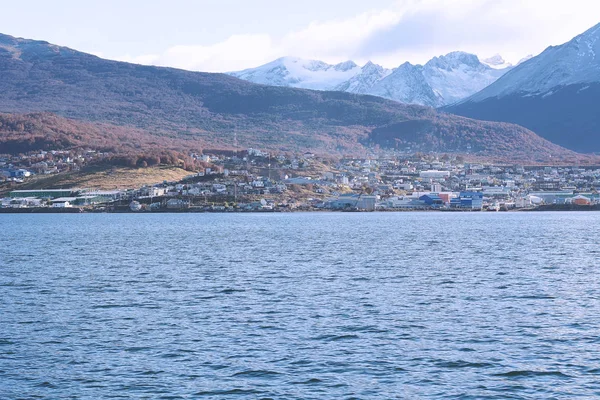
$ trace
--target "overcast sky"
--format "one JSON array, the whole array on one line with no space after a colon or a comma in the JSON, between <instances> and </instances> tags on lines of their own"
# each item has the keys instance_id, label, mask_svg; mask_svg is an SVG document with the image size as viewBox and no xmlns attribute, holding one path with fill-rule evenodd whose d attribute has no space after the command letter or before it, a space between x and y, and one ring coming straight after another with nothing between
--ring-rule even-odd
<instances>
[{"instance_id":1,"label":"overcast sky","mask_svg":"<svg viewBox=\"0 0 600 400\"><path fill-rule=\"evenodd\" d=\"M111 59L203 71L222 72L254 67L287 55L320 60L333 63L351 59L360 64L370 60L388 67L395 67L406 61L422 64L434 56L457 50L472 52L484 59L498 53L512 63L530 54L539 54L546 46L561 44L600 22L600 0L594 0L85 0L20 0L3 3L0 33L16 36L44 40Z\"/></svg>"}]
</instances>

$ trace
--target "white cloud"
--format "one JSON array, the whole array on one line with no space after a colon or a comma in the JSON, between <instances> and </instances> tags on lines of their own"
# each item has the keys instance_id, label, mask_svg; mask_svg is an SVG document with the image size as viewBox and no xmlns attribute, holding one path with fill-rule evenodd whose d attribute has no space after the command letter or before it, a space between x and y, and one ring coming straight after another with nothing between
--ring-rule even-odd
<instances>
[{"instance_id":1,"label":"white cloud","mask_svg":"<svg viewBox=\"0 0 600 400\"><path fill-rule=\"evenodd\" d=\"M270 37L267 35L258 34L260 35L236 35L232 36L225 41L211 46L176 46L169 49L162 55L160 59L163 64L171 64L183 69L197 69L201 66L203 71L218 72L225 70L233 70L243 68L250 64L261 63L273 55L273 44Z\"/></svg>"},{"instance_id":2,"label":"white cloud","mask_svg":"<svg viewBox=\"0 0 600 400\"><path fill-rule=\"evenodd\" d=\"M118 58L118 60L127 62L131 63L149 65L161 65L159 62L160 56L151 54L134 56L128 54Z\"/></svg>"},{"instance_id":3,"label":"white cloud","mask_svg":"<svg viewBox=\"0 0 600 400\"><path fill-rule=\"evenodd\" d=\"M402 14L399 10L394 10L369 11L349 19L320 22L313 22L304 29L297 32L291 32L281 40L281 46L284 51L293 51L295 56L312 58L342 60L349 56L364 40L376 33L392 27L400 22Z\"/></svg>"},{"instance_id":4,"label":"white cloud","mask_svg":"<svg viewBox=\"0 0 600 400\"><path fill-rule=\"evenodd\" d=\"M563 43L600 21L600 3L596 0L526 0L423 0L410 3L410 9L394 27L383 33L373 35L357 50L355 58L371 58L389 66L398 65L399 61L424 62L434 56L457 50L467 51L487 57L496 53L500 53L513 62L531 53L536 54L548 46ZM397 4L408 4L408 2L401 2Z\"/></svg>"},{"instance_id":5,"label":"white cloud","mask_svg":"<svg viewBox=\"0 0 600 400\"><path fill-rule=\"evenodd\" d=\"M470 0L399 0L386 9L366 11L351 18L311 22L303 29L292 31L280 38L275 38L267 33L234 35L221 42L210 45L176 45L159 54L119 57L125 61L213 72L232 71L257 66L282 56L290 55L305 58L319 59L332 63L352 59L359 63L370 60L393 68L406 61L423 63L434 56L457 50L468 51L485 57L499 53L512 63L531 53L537 54L549 45L562 44L600 21L600 3L596 0Z\"/></svg>"},{"instance_id":6,"label":"white cloud","mask_svg":"<svg viewBox=\"0 0 600 400\"><path fill-rule=\"evenodd\" d=\"M123 61L144 64L167 66L184 69L212 72L220 72L245 68L249 65L260 64L274 55L272 42L269 35L234 35L222 42L207 46L179 45L167 49L164 53L136 56L127 55L119 58Z\"/></svg>"}]
</instances>

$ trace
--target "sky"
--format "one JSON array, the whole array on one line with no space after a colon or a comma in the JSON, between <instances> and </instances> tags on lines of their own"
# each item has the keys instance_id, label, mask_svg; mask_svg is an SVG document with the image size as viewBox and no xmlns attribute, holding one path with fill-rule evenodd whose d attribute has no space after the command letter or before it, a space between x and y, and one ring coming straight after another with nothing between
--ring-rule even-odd
<instances>
[{"instance_id":1,"label":"sky","mask_svg":"<svg viewBox=\"0 0 600 400\"><path fill-rule=\"evenodd\" d=\"M283 56L292 56L335 63L351 59L361 65L370 60L390 69L406 62L423 64L433 57L453 51L467 51L485 59L499 53L508 61L514 63L531 54L536 56L548 46L562 44L600 22L600 1L595 0L87 0L22 0L3 3L0 33L26 38L43 40L110 59L202 71L217 72L235 71L258 66Z\"/></svg>"}]
</instances>

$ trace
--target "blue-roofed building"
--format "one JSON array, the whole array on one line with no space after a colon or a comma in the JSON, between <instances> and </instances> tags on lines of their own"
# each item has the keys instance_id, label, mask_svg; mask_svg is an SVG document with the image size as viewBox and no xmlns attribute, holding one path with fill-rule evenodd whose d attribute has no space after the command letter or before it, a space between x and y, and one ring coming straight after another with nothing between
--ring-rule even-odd
<instances>
[{"instance_id":1,"label":"blue-roofed building","mask_svg":"<svg viewBox=\"0 0 600 400\"><path fill-rule=\"evenodd\" d=\"M431 207L440 207L444 205L444 203L442 199L436 194L426 194L428 195L423 195L418 198L426 204Z\"/></svg>"},{"instance_id":2,"label":"blue-roofed building","mask_svg":"<svg viewBox=\"0 0 600 400\"><path fill-rule=\"evenodd\" d=\"M457 208L475 210L481 210L483 207L483 194L480 192L460 192L459 197L451 199L450 206L452 208Z\"/></svg>"}]
</instances>

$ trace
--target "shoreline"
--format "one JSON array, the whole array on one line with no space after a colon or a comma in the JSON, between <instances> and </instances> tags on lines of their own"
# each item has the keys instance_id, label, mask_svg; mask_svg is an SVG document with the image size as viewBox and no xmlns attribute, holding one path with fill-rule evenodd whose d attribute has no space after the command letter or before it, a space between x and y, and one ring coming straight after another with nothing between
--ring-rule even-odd
<instances>
[{"instance_id":1,"label":"shoreline","mask_svg":"<svg viewBox=\"0 0 600 400\"><path fill-rule=\"evenodd\" d=\"M269 210L209 210L197 208L149 210L143 211L133 211L127 208L107 210L105 209L91 209L76 207L62 208L40 207L18 208L0 208L0 214L113 214L162 214L175 213L179 214L190 213L194 214L205 213L233 214L258 213L321 213L325 212L344 213L348 212L353 213L384 213L395 212L399 213L432 212L473 213L488 213L541 212L554 212L558 211L581 212L600 211L600 205L578 205L571 204L567 205L543 205L531 208L523 208L497 211L481 210L449 209L397 209L375 210L344 210L322 209L294 210L285 209Z\"/></svg>"}]
</instances>

